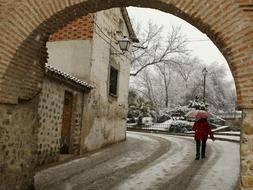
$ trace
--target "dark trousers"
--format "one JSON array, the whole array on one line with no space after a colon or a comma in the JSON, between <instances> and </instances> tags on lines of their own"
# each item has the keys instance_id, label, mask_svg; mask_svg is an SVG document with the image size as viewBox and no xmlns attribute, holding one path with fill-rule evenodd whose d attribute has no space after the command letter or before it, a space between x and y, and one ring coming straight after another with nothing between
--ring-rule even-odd
<instances>
[{"instance_id":1,"label":"dark trousers","mask_svg":"<svg viewBox=\"0 0 253 190\"><path fill-rule=\"evenodd\" d=\"M201 150L201 157L204 158L205 157L206 143L207 140L196 140L196 157L199 158L200 156L200 148Z\"/></svg>"}]
</instances>

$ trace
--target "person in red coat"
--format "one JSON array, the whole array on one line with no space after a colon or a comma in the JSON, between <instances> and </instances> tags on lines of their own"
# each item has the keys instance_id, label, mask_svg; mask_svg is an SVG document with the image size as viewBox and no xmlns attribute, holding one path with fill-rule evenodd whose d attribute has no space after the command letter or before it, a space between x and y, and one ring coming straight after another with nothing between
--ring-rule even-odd
<instances>
[{"instance_id":1,"label":"person in red coat","mask_svg":"<svg viewBox=\"0 0 253 190\"><path fill-rule=\"evenodd\" d=\"M194 123L193 127L193 131L195 131L196 150L196 160L199 160L200 156L200 146L201 148L201 158L205 158L206 143L208 136L208 134L213 141L215 140L215 139L211 130L211 128L206 118L202 118L200 119Z\"/></svg>"}]
</instances>

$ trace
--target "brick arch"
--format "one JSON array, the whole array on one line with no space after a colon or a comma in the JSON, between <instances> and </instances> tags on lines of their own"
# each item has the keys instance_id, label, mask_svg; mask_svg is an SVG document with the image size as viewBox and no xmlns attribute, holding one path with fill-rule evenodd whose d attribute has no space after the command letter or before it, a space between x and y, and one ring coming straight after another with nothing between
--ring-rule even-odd
<instances>
[{"instance_id":1,"label":"brick arch","mask_svg":"<svg viewBox=\"0 0 253 190\"><path fill-rule=\"evenodd\" d=\"M22 165L27 163L30 167L23 170L13 170L10 176L8 169L4 176L4 181L15 186L14 180L16 184L23 184L27 187L31 182L36 158L35 153L37 122L37 101L34 97L40 90L44 72L44 63L46 62L47 56L45 44L48 39L49 35L55 32L69 22L89 13L114 7L125 6L136 6L154 8L173 14L187 21L209 36L223 54L227 60L234 76L237 88L238 102L241 108L253 108L253 54L253 13L252 8L253 4L252 0L171 0L0 0L0 46L0 115L0 134L2 130L1 124L10 123L4 129L4 135L8 137L8 143L15 142L23 138L22 147L20 147L17 154L28 153L21 156ZM252 109L245 109L245 117L242 124L241 157L241 182L244 187L253 187L251 167L252 153L252 117L253 113ZM0 144L6 139L0 135ZM17 104L19 100L30 100L34 101L27 101ZM5 169L6 165L0 165L1 169ZM2 118L6 118L5 122ZM9 103L5 105L2 103Z\"/></svg>"},{"instance_id":2,"label":"brick arch","mask_svg":"<svg viewBox=\"0 0 253 190\"><path fill-rule=\"evenodd\" d=\"M0 102L14 104L21 100L28 100L37 94L40 90L44 72L44 63L46 62L47 56L45 45L49 35L53 33L69 22L89 13L114 7L125 6L136 6L154 8L173 14L187 21L209 36L219 49L227 60L230 67L236 83L239 106L245 108L253 108L253 72L253 59L252 55L253 49L253 12L251 0L236 0L232 1L222 0L216 0L212 1L206 0L196 0L192 1L184 0L179 1L169 0L154 0L150 1L144 0L64 0L60 1L56 0L45 1L39 0L2 0L0 8L0 17L1 21L0 30L1 47L0 82Z\"/></svg>"}]
</instances>

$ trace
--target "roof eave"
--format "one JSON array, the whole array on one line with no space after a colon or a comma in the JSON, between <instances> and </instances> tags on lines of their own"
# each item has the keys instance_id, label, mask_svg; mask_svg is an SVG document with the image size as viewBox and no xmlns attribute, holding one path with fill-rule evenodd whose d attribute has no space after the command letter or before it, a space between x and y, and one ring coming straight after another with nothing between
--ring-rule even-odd
<instances>
[{"instance_id":1,"label":"roof eave","mask_svg":"<svg viewBox=\"0 0 253 190\"><path fill-rule=\"evenodd\" d=\"M130 34L129 36L130 40L132 40L134 42L138 43L139 41L139 40L136 35L133 29L128 13L126 7L121 7L120 9L122 13L124 19L129 33Z\"/></svg>"}]
</instances>

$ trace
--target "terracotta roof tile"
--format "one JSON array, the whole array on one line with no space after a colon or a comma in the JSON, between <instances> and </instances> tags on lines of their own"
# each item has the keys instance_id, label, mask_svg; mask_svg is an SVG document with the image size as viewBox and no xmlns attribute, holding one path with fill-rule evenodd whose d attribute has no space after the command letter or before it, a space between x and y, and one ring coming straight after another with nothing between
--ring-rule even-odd
<instances>
[{"instance_id":1,"label":"terracotta roof tile","mask_svg":"<svg viewBox=\"0 0 253 190\"><path fill-rule=\"evenodd\" d=\"M46 72L52 72L52 73L62 77L75 83L88 88L90 89L94 89L95 87L92 85L75 77L60 70L52 66L48 65L46 65Z\"/></svg>"}]
</instances>

